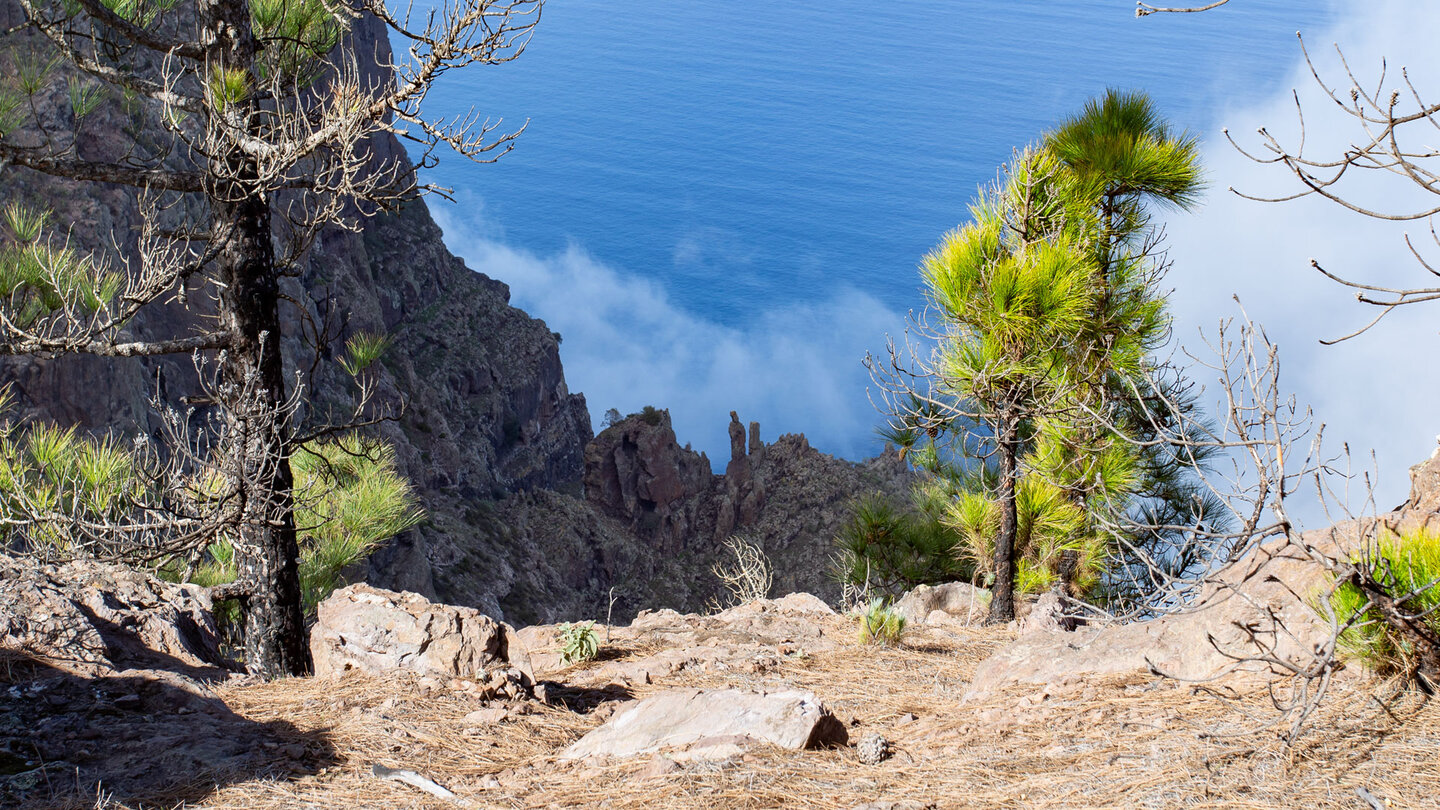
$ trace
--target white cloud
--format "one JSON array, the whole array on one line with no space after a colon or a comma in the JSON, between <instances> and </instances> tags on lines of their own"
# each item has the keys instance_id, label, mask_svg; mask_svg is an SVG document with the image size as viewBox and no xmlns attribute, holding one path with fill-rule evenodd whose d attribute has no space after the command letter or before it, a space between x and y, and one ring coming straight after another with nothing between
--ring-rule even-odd
<instances>
[{"instance_id":1,"label":"white cloud","mask_svg":"<svg viewBox=\"0 0 1440 810\"><path fill-rule=\"evenodd\" d=\"M736 410L743 422L759 421L766 442L785 432L804 432L816 448L854 459L878 450L873 428L881 419L864 395L867 374L860 364L867 349L883 349L884 334L903 328L904 319L867 294L845 287L820 302L788 304L754 314L743 330L727 327L680 308L657 282L599 263L575 245L557 255L538 256L487 237L484 223L457 220L453 212L439 207L434 213L445 232L447 245L474 269L510 284L514 302L562 334L561 352L570 389L584 393L596 424L609 407L628 414L649 405L670 409L678 439L706 452L721 467L728 459L728 411Z\"/></svg>"},{"instance_id":2,"label":"white cloud","mask_svg":"<svg viewBox=\"0 0 1440 810\"><path fill-rule=\"evenodd\" d=\"M1344 442L1368 466L1368 453L1373 447L1379 472L1377 506L1383 510L1402 502L1408 490L1407 467L1429 456L1440 430L1440 335L1440 302L1397 311L1371 332L1337 346L1320 346L1318 340L1339 337L1366 323L1377 311L1356 302L1350 292L1320 276L1308 263L1311 258L1345 276L1384 283L1429 285L1436 281L1411 259L1401 234L1427 235L1425 223L1379 223L1317 198L1280 203L1249 202L1226 191L1227 185L1258 196L1294 192L1298 186L1283 167L1257 165L1235 151L1218 131L1224 125L1252 153L1262 148L1257 128L1264 126L1284 144L1295 145L1298 128L1291 86L1299 92L1305 114L1307 154L1333 156L1364 135L1355 122L1321 94L1296 48L1296 65L1283 91L1260 101L1243 100L1220 115L1206 149L1206 163L1214 188L1200 214L1173 216L1169 227L1175 261L1173 306L1181 341L1194 346L1197 327L1212 329L1219 317L1238 312L1230 295L1239 295L1248 311L1281 347L1283 383L1326 424L1327 445L1338 450ZM1401 89L1399 67L1406 66L1417 87L1440 98L1440 52L1432 47L1440 32L1440 8L1425 0L1389 0L1352 6L1331 30L1305 36L1324 78L1344 95L1349 86L1330 44L1338 42L1362 83L1375 84L1383 57L1391 67L1387 85ZM1358 200L1391 205L1417 196L1399 177L1371 174L1347 179L1346 193Z\"/></svg>"}]
</instances>

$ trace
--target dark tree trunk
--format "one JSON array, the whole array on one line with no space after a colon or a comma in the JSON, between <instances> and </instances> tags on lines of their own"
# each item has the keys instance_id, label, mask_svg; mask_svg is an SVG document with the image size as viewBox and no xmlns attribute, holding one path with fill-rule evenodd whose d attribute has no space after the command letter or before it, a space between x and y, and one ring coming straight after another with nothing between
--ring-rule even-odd
<instances>
[{"instance_id":1,"label":"dark tree trunk","mask_svg":"<svg viewBox=\"0 0 1440 810\"><path fill-rule=\"evenodd\" d=\"M298 569L298 548L293 511L293 478L286 445L287 399L281 344L279 271L275 264L270 205L260 191L257 164L236 145L213 159L210 176L217 179L209 194L215 233L229 234L216 261L219 282L218 313L221 328L232 336L221 365L222 381L220 400L230 433L224 449L232 481L238 485L240 525L234 540L247 670L269 678L303 674L309 669ZM209 70L243 71L252 76L257 51L247 2L240 0L202 0ZM234 135L252 134L258 105L251 99L210 99L211 114L222 129L235 126Z\"/></svg>"},{"instance_id":2,"label":"dark tree trunk","mask_svg":"<svg viewBox=\"0 0 1440 810\"><path fill-rule=\"evenodd\" d=\"M270 206L258 198L217 206L217 216L235 228L235 236L220 259L223 288L219 303L221 322L235 337L221 367L227 397L220 403L227 411L232 472L239 484L242 521L235 544L237 580L248 588L241 600L247 670L270 678L304 673L309 669L298 569L298 547L293 514L293 481L284 434L286 390L280 346L279 285L270 236Z\"/></svg>"},{"instance_id":3,"label":"dark tree trunk","mask_svg":"<svg viewBox=\"0 0 1440 810\"><path fill-rule=\"evenodd\" d=\"M994 558L994 579L988 619L989 623L1005 623L1015 619L1014 586L1016 571L1015 546L1018 529L1017 495L1019 441L1019 415L1013 407L1007 406L1002 412L998 427L997 446L1000 462L999 500L1001 512L999 530L995 541Z\"/></svg>"}]
</instances>

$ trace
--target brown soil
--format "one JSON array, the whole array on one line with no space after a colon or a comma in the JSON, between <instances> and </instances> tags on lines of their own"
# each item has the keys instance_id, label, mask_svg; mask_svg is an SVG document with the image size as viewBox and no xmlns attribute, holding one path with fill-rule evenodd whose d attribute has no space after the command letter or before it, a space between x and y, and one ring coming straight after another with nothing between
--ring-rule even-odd
<instances>
[{"instance_id":1,"label":"brown soil","mask_svg":"<svg viewBox=\"0 0 1440 810\"><path fill-rule=\"evenodd\" d=\"M284 728L310 748L323 739L326 761L261 775L202 780L191 786L187 807L266 809L270 808L457 807L404 784L374 777L372 765L411 770L437 782L477 807L850 808L869 803L882 807L1078 808L1082 807L1365 808L1358 787L1394 808L1440 808L1440 707L1371 679L1345 672L1298 742L1288 748L1273 730L1253 730L1275 716L1265 691L1255 686L1239 700L1217 698L1214 690L1139 675L1097 681L1057 694L1017 691L967 703L961 701L977 664L1011 637L1001 630L934 630L921 627L896 648L862 647L845 632L835 649L806 656L778 656L779 664L754 671L682 671L647 684L584 688L562 685L605 662L536 674L549 684L550 705L518 703L501 723L464 720L481 705L453 693L425 694L418 685L366 676L227 685L216 691L231 712L272 734ZM556 753L607 717L621 701L679 687L799 687L815 691L851 728L852 743L875 731L892 741L896 754L878 766L860 765L854 748L800 752L761 748L727 764L692 764L665 774L648 758L599 764L558 762ZM635 659L654 650L634 643L609 650L608 661ZM93 793L74 805L97 807Z\"/></svg>"}]
</instances>

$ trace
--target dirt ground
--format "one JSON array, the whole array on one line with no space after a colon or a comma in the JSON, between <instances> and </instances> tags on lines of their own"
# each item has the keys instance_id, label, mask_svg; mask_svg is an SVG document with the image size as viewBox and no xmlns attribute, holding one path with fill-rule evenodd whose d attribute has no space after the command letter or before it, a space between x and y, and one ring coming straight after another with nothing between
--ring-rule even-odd
<instances>
[{"instance_id":1,"label":"dirt ground","mask_svg":"<svg viewBox=\"0 0 1440 810\"><path fill-rule=\"evenodd\" d=\"M225 684L215 694L238 721L264 731L268 763L178 777L161 796L73 795L66 807L330 808L579 807L694 808L1087 808L1091 807L1196 808L1440 808L1440 706L1353 672L1341 677L1297 744L1287 747L1274 730L1254 730L1275 716L1264 688L1253 685L1236 700L1232 686L1182 684L1142 674L1085 683L1062 692L1028 689L963 701L977 664L1012 637L1005 630L916 628L896 648L861 646L841 616L826 626L833 648L809 654L790 649L748 668L682 670L650 682L598 684L586 674L653 654L656 646L631 637L612 642L597 663L538 671L550 701L487 707L448 689L429 693L408 680L351 674L342 678ZM629 700L675 687L805 688L813 691L850 727L851 747L807 752L760 747L730 762L678 765L651 757L596 763L558 761L557 754ZM457 794L458 800L438 800L409 785L374 776L373 765L414 771ZM894 755L877 766L860 765L853 742L877 732L892 742Z\"/></svg>"}]
</instances>

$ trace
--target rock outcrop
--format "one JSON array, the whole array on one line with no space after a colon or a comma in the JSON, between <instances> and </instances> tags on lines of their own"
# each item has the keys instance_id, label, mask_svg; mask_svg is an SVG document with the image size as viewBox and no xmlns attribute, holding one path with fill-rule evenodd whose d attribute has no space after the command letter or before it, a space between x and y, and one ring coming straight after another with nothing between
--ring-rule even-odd
<instances>
[{"instance_id":1,"label":"rock outcrop","mask_svg":"<svg viewBox=\"0 0 1440 810\"><path fill-rule=\"evenodd\" d=\"M416 594L393 592L358 583L338 590L318 606L316 622L309 637L315 676L336 676L353 669L382 674L404 672L446 683L454 679L473 682L483 698L517 699L529 696L535 682L529 660L511 628L471 608L435 604Z\"/></svg>"},{"instance_id":2,"label":"rock outcrop","mask_svg":"<svg viewBox=\"0 0 1440 810\"><path fill-rule=\"evenodd\" d=\"M839 587L829 575L833 538L847 517L851 499L876 492L901 497L912 482L907 466L894 450L857 464L812 449L803 434L787 434L768 444L761 440L759 423L751 422L747 432L733 411L730 424L731 456L722 475L712 474L708 457L678 445L667 410L631 415L602 431L586 449L585 498L589 507L635 536L650 555L625 568L612 568L613 583L625 592L617 605L628 616L641 606L696 611L726 598L709 569L724 558L723 542L737 532L760 544L775 567L774 592L809 592L833 601L839 598Z\"/></svg>"},{"instance_id":3,"label":"rock outcrop","mask_svg":"<svg viewBox=\"0 0 1440 810\"><path fill-rule=\"evenodd\" d=\"M131 670L169 670L203 678L223 677L231 665L222 654L208 596L197 586L166 583L127 567L84 561L54 567L0 554L0 649L35 658L55 668L89 677Z\"/></svg>"},{"instance_id":4,"label":"rock outcrop","mask_svg":"<svg viewBox=\"0 0 1440 810\"><path fill-rule=\"evenodd\" d=\"M285 723L256 723L238 715L216 696L215 684L240 677L222 651L206 595L196 587L170 584L121 566L82 561L54 567L0 555L0 807L47 807L91 806L97 793L126 806L174 806L198 800L208 790L241 774L314 772L318 762L331 760L330 744L319 735L308 735Z\"/></svg>"},{"instance_id":5,"label":"rock outcrop","mask_svg":"<svg viewBox=\"0 0 1440 810\"><path fill-rule=\"evenodd\" d=\"M934 621L953 620L966 624L980 623L987 616L990 599L990 591L962 582L952 582L935 586L921 585L905 593L894 605L894 610L904 618L908 627Z\"/></svg>"},{"instance_id":6,"label":"rock outcrop","mask_svg":"<svg viewBox=\"0 0 1440 810\"><path fill-rule=\"evenodd\" d=\"M683 749L671 759L727 759L740 753L747 746L762 743L795 750L847 744L847 730L812 692L793 690L766 693L737 690L703 690L689 689L662 693L640 700L561 752L561 760L607 757L622 758L669 749Z\"/></svg>"},{"instance_id":7,"label":"rock outcrop","mask_svg":"<svg viewBox=\"0 0 1440 810\"><path fill-rule=\"evenodd\" d=\"M853 625L812 594L794 593L780 599L756 601L708 615L678 613L673 610L644 611L628 625L600 629L606 644L637 646L654 652L620 661L609 661L564 674L567 682L590 688L658 683L686 671L765 673L785 659L836 650L840 636L853 633ZM566 668L560 658L558 628L552 625L522 628L518 633L537 673L554 673Z\"/></svg>"}]
</instances>

